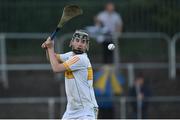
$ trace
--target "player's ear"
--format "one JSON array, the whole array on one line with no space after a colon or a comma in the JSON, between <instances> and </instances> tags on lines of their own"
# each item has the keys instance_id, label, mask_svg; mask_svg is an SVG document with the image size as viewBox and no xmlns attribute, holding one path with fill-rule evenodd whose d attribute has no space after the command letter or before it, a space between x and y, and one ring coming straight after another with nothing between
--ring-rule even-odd
<instances>
[{"instance_id":1,"label":"player's ear","mask_svg":"<svg viewBox=\"0 0 180 120\"><path fill-rule=\"evenodd\" d=\"M86 46L86 50L89 51L89 41Z\"/></svg>"},{"instance_id":2,"label":"player's ear","mask_svg":"<svg viewBox=\"0 0 180 120\"><path fill-rule=\"evenodd\" d=\"M70 47L72 47L72 41L71 39L69 46Z\"/></svg>"}]
</instances>

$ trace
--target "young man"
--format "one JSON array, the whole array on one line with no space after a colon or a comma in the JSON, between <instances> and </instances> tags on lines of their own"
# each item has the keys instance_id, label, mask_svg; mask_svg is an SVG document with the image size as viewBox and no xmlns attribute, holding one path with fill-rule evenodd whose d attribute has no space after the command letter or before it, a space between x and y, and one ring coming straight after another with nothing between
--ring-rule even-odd
<instances>
[{"instance_id":1,"label":"young man","mask_svg":"<svg viewBox=\"0 0 180 120\"><path fill-rule=\"evenodd\" d=\"M109 44L114 42L113 39L114 34L119 33L117 34L121 34L123 27L123 22L121 17L119 13L117 12L116 12L115 8L115 4L113 2L109 2L105 4L105 9L98 14L96 18L96 25L101 26L101 28L104 32L104 39L102 40L100 40L104 42L102 42L103 48L103 59L105 64L111 64L113 61L113 51L108 50L107 48ZM100 38L102 39L102 37Z\"/></svg>"},{"instance_id":2,"label":"young man","mask_svg":"<svg viewBox=\"0 0 180 120\"><path fill-rule=\"evenodd\" d=\"M86 31L80 30L76 30L70 42L70 47L72 47L72 51L68 52L64 54L56 54L54 51L54 44L50 37L43 43L41 47L43 48L47 48L51 65L54 72L65 72L65 86L67 98L67 107L62 119L96 119L98 110L98 106L95 97L93 87L93 72L91 64L87 55L86 52L89 48L89 36Z\"/></svg>"},{"instance_id":3,"label":"young man","mask_svg":"<svg viewBox=\"0 0 180 120\"><path fill-rule=\"evenodd\" d=\"M131 102L132 110L133 114L132 112L132 118L135 119L147 119L149 102L145 100L149 97L151 97L151 90L147 83L145 83L145 79L143 75L138 75L135 80L134 84L131 89L130 87L129 94L130 95L128 96L133 97L137 99L137 101L133 101Z\"/></svg>"}]
</instances>

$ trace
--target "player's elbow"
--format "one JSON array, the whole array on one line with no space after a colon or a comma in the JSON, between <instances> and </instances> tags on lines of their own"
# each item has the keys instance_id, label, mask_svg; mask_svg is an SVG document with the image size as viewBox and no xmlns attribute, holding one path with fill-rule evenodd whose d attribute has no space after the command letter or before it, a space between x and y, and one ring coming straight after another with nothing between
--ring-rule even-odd
<instances>
[{"instance_id":1,"label":"player's elbow","mask_svg":"<svg viewBox=\"0 0 180 120\"><path fill-rule=\"evenodd\" d=\"M62 72L58 69L56 68L55 68L53 68L53 72L56 73Z\"/></svg>"},{"instance_id":2,"label":"player's elbow","mask_svg":"<svg viewBox=\"0 0 180 120\"><path fill-rule=\"evenodd\" d=\"M54 73L57 73L64 72L66 69L63 64L60 64L52 66L52 69Z\"/></svg>"},{"instance_id":3,"label":"player's elbow","mask_svg":"<svg viewBox=\"0 0 180 120\"><path fill-rule=\"evenodd\" d=\"M55 73L59 73L64 72L64 69L57 68L53 68L53 72Z\"/></svg>"}]
</instances>

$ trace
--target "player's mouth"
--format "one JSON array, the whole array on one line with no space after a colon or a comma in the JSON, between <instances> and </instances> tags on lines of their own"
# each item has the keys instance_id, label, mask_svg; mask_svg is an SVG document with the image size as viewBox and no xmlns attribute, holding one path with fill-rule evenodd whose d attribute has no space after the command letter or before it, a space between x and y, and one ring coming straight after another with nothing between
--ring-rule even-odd
<instances>
[{"instance_id":1,"label":"player's mouth","mask_svg":"<svg viewBox=\"0 0 180 120\"><path fill-rule=\"evenodd\" d=\"M82 49L83 48L76 48L78 49L73 49L73 52L76 54L80 54L84 53Z\"/></svg>"},{"instance_id":2,"label":"player's mouth","mask_svg":"<svg viewBox=\"0 0 180 120\"><path fill-rule=\"evenodd\" d=\"M77 50L81 50L83 49L79 47L78 49L77 47Z\"/></svg>"}]
</instances>

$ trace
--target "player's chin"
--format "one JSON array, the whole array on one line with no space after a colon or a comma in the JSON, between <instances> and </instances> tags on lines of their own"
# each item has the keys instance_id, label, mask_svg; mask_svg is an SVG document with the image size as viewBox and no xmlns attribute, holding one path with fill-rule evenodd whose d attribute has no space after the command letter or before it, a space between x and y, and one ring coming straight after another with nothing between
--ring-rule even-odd
<instances>
[{"instance_id":1,"label":"player's chin","mask_svg":"<svg viewBox=\"0 0 180 120\"><path fill-rule=\"evenodd\" d=\"M84 50L84 48L79 48L81 47L77 48L76 49L76 50L81 51L83 52Z\"/></svg>"},{"instance_id":2,"label":"player's chin","mask_svg":"<svg viewBox=\"0 0 180 120\"><path fill-rule=\"evenodd\" d=\"M84 52L84 49L78 49L76 50Z\"/></svg>"},{"instance_id":3,"label":"player's chin","mask_svg":"<svg viewBox=\"0 0 180 120\"><path fill-rule=\"evenodd\" d=\"M85 52L81 49L73 49L73 52L76 54L81 54Z\"/></svg>"}]
</instances>

